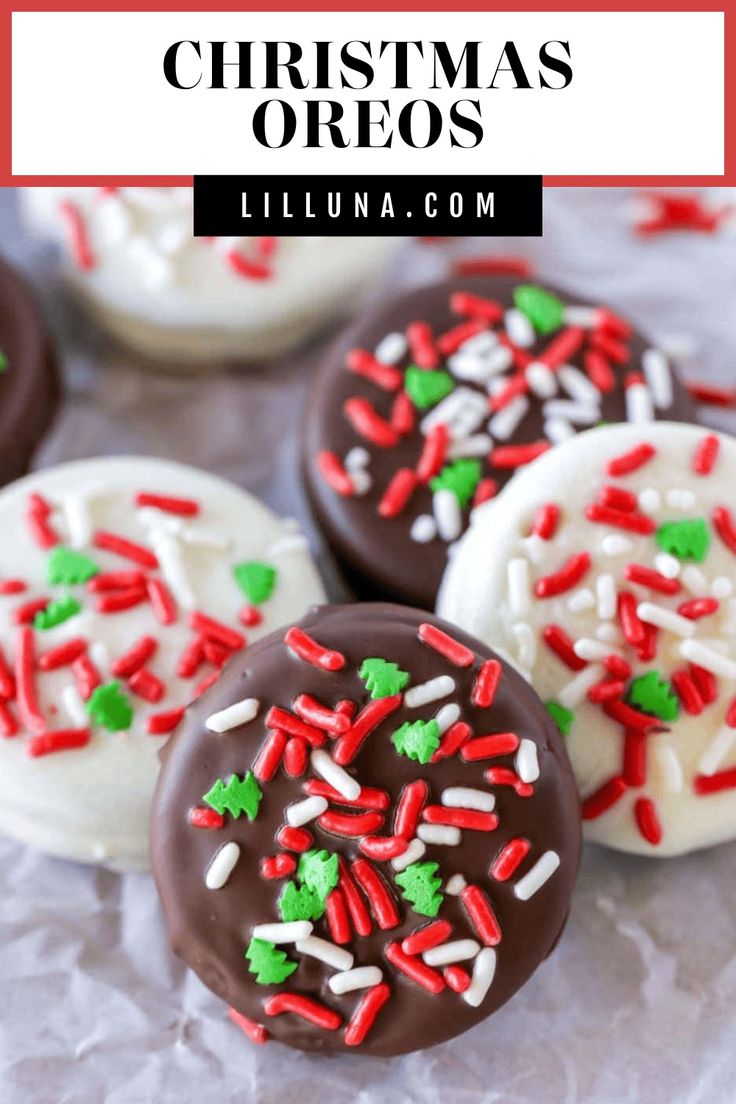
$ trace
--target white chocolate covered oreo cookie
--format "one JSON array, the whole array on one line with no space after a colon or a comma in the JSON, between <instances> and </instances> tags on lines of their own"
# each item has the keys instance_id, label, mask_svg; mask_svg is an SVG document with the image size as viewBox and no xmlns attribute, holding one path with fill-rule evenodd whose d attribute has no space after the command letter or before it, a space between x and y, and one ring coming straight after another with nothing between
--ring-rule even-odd
<instances>
[{"instance_id":1,"label":"white chocolate covered oreo cookie","mask_svg":"<svg viewBox=\"0 0 736 1104\"><path fill-rule=\"evenodd\" d=\"M322 587L301 534L244 491L216 477L176 463L144 458L102 458L67 464L26 477L0 492L0 528L4 534L0 558L0 832L54 855L121 868L142 868L148 864L148 818L162 740L179 725L186 705L217 678L224 664L254 639L301 615L310 605L323 599Z\"/></svg>"},{"instance_id":2,"label":"white chocolate covered oreo cookie","mask_svg":"<svg viewBox=\"0 0 736 1104\"><path fill-rule=\"evenodd\" d=\"M497 499L479 508L448 566L439 597L438 612L507 654L529 678L562 728L581 792L587 837L620 850L669 857L736 837L736 513L732 505L736 439L692 426L665 422L648 425L617 425L593 430L567 442L517 475Z\"/></svg>"},{"instance_id":3,"label":"white chocolate covered oreo cookie","mask_svg":"<svg viewBox=\"0 0 736 1104\"><path fill-rule=\"evenodd\" d=\"M347 312L361 293L379 275L397 240L385 237L276 237L194 238L192 234L192 192L190 188L33 188L22 192L23 208L29 228L62 244L68 277L102 324L120 340L147 357L168 362L170 367L214 364L224 360L246 361L279 354L303 342L332 316Z\"/></svg>"}]
</instances>

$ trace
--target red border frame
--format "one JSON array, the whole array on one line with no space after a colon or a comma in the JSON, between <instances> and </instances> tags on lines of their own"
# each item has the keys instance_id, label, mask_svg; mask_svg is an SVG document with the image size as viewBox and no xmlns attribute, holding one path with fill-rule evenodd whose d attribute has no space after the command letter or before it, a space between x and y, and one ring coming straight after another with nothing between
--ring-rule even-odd
<instances>
[{"instance_id":1,"label":"red border frame","mask_svg":"<svg viewBox=\"0 0 736 1104\"><path fill-rule=\"evenodd\" d=\"M203 4L192 0L159 0L154 8L126 0L110 3L77 1L73 7L58 0L48 0L41 8L37 0L0 0L0 186L41 186L57 184L97 186L114 183L124 185L187 185L192 183L192 176L92 177L13 176L11 143L12 55L11 16L14 11L113 11L136 12L167 11L201 11ZM600 11L630 12L713 11L724 13L724 62L725 84L724 137L724 171L722 175L684 176L544 176L544 186L736 186L736 0L722 0L717 4L698 4L681 0L650 0L645 9L635 3L610 1ZM442 11L448 8L447 0L408 0L392 5L374 0L342 0L291 0L283 5L220 0L212 10L238 12L268 8L279 11L346 10L375 11ZM462 10L467 11L584 11L599 10L579 0L537 0L529 6L489 3L482 0L463 0Z\"/></svg>"}]
</instances>

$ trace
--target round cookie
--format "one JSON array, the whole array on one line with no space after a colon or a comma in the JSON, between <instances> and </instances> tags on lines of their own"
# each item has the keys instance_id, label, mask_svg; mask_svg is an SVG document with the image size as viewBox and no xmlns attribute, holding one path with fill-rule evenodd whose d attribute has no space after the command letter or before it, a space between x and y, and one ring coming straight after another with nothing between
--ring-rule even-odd
<instances>
[{"instance_id":1,"label":"round cookie","mask_svg":"<svg viewBox=\"0 0 736 1104\"><path fill-rule=\"evenodd\" d=\"M721 842L736 836L736 522L731 512L733 474L736 469L736 440L687 425L660 423L645 427L619 425L590 431L545 456L514 480L499 499L477 510L450 563L439 595L438 610L478 636L501 647L523 668L563 730L583 799L586 836L614 848L656 856L674 855Z\"/></svg>"},{"instance_id":2,"label":"round cookie","mask_svg":"<svg viewBox=\"0 0 736 1104\"><path fill-rule=\"evenodd\" d=\"M148 864L148 823L161 743L180 721L185 706L220 673L221 665L253 639L294 618L323 594L302 536L249 495L226 481L186 466L149 458L101 458L66 464L22 479L0 492L0 527L6 535L0 554L0 733L0 832L57 856L127 868L142 868Z\"/></svg>"},{"instance_id":3,"label":"round cookie","mask_svg":"<svg viewBox=\"0 0 736 1104\"><path fill-rule=\"evenodd\" d=\"M23 278L0 258L0 485L9 482L27 471L34 453L51 422L59 404L60 384L55 353L42 316L34 296Z\"/></svg>"},{"instance_id":4,"label":"round cookie","mask_svg":"<svg viewBox=\"0 0 736 1104\"><path fill-rule=\"evenodd\" d=\"M560 735L533 691L512 668L466 634L422 612L391 604L315 608L300 624L262 640L189 710L185 725L165 751L152 822L152 861L174 949L231 1008L231 1017L257 1042L269 1036L303 1050L338 1051L355 1048L370 1055L393 1055L424 1048L455 1036L487 1017L519 989L554 946L565 922L580 855L579 803Z\"/></svg>"},{"instance_id":5,"label":"round cookie","mask_svg":"<svg viewBox=\"0 0 736 1104\"><path fill-rule=\"evenodd\" d=\"M380 273L397 241L387 237L270 237L194 238L192 234L192 192L190 188L34 188L21 191L23 207L29 228L62 244L67 276L95 315L117 338L146 357L168 362L168 367L205 367L226 360L246 361L277 355L302 343L332 316L343 314Z\"/></svg>"},{"instance_id":6,"label":"round cookie","mask_svg":"<svg viewBox=\"0 0 736 1104\"><path fill-rule=\"evenodd\" d=\"M418 289L379 307L352 326L335 344L316 383L306 428L306 481L312 504L330 542L364 597L385 596L432 609L449 548L466 527L471 505L490 498L529 459L580 429L600 422L662 417L692 419L693 405L662 354L606 308L583 305L580 300L501 277L465 278Z\"/></svg>"}]
</instances>

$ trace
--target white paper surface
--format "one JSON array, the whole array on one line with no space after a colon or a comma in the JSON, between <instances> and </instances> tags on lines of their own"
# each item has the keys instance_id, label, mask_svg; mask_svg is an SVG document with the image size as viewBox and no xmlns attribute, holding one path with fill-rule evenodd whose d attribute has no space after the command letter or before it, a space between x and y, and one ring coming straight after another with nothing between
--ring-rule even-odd
<instances>
[{"instance_id":1,"label":"white paper surface","mask_svg":"<svg viewBox=\"0 0 736 1104\"><path fill-rule=\"evenodd\" d=\"M677 860L651 862L587 847L569 923L558 950L509 1005L472 1032L430 1051L394 1060L310 1057L273 1043L256 1048L228 1021L225 1008L169 950L153 884L148 875L122 875L44 858L0 839L0 1104L205 1104L239 1101L329 1104L334 1101L523 1104L734 1104L736 1091L736 849L732 844ZM93 454L129 451L162 455L207 467L246 486L282 513L298 516L319 545L298 486L298 425L318 344L265 372L188 379L153 376L131 366L61 296L51 252L21 235L11 193L0 193L0 250L28 270L40 286L66 353L69 394L62 417L38 460L44 465ZM621 309L660 340L676 335L693 339L697 353L687 370L705 380L736 386L736 236L681 234L641 242L629 230L628 192L608 190L548 191L544 239L458 242L406 247L395 282L440 276L450 255L468 251L524 253L534 259L540 275ZM736 431L734 413L707 411L712 425ZM284 427L277 440L261 428L274 418ZM343 594L327 566L327 585L335 599Z\"/></svg>"}]
</instances>

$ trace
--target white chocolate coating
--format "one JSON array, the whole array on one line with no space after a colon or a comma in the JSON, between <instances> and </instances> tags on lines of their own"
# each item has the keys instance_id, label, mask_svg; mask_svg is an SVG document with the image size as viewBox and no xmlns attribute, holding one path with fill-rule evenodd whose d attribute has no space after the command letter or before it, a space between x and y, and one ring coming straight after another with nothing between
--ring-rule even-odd
<instances>
[{"instance_id":1,"label":"white chocolate coating","mask_svg":"<svg viewBox=\"0 0 736 1104\"><path fill-rule=\"evenodd\" d=\"M51 630L34 629L36 657L63 642L83 636L105 684L114 678L109 666L146 634L158 640L158 649L145 666L165 683L164 697L153 705L132 693L125 678L117 679L135 711L130 729L114 733L90 721L93 736L87 746L32 758L27 753L31 734L22 730L13 738L0 738L0 832L57 856L121 868L145 868L148 864L148 828L149 808L158 771L158 753L166 737L147 734L148 716L188 704L199 681L217 668L205 661L191 678L178 678L175 666L194 634L181 601L175 623L160 625L149 602L112 614L98 613L88 586L49 586L46 575L49 552L32 541L26 521L28 496L37 491L55 508L50 521L65 547L72 547L75 535L68 527L70 497L83 495L81 511L94 530L109 530L151 549L160 546L163 532L179 551L183 576L192 590L192 607L241 632L249 641L301 616L311 604L325 600L322 586L303 539L291 523L278 519L256 499L230 483L190 467L157 459L122 457L79 461L30 475L0 491L0 529L6 534L0 553L0 580L21 579L29 585L24 593L0 596L0 647L12 665L17 630L12 611L33 598L71 593L81 602L83 611ZM84 716L72 720L65 707L76 681L70 666L35 671L40 707L50 730L77 727ZM232 566L253 559L270 563L277 571L274 593L258 608L263 617L258 627L244 628L237 613L249 603L233 577ZM202 505L197 517L182 519L156 509L137 510L133 499L138 490L191 498ZM76 546L105 572L135 569L138 565L117 554L94 547L89 537ZM159 554L160 569L149 574L167 581L168 572ZM9 706L17 719L16 701ZM78 698L76 713L84 707Z\"/></svg>"},{"instance_id":2,"label":"white chocolate coating","mask_svg":"<svg viewBox=\"0 0 736 1104\"><path fill-rule=\"evenodd\" d=\"M95 188L33 188L21 192L25 220L32 231L61 243L68 278L105 325L122 341L147 356L185 365L228 359L248 360L275 355L297 345L332 316L349 310L360 293L377 278L399 239L380 237L294 237L274 239L273 253L264 262L272 274L266 279L254 279L234 272L225 255L233 248L260 264L258 238L195 239L192 235L192 194L190 188L119 188L110 193ZM85 271L76 263L68 225L58 210L64 201L72 203L81 218L95 265Z\"/></svg>"},{"instance_id":3,"label":"white chocolate coating","mask_svg":"<svg viewBox=\"0 0 736 1104\"><path fill-rule=\"evenodd\" d=\"M717 697L694 716L679 703L679 715L672 722L655 721L670 731L646 735L646 779L643 785L631 785L605 813L584 822L587 838L621 850L660 856L676 855L736 837L736 787L708 794L695 792L695 779L736 768L736 728L726 725L726 715L736 692L736 602L731 593L736 576L736 556L714 530L713 509L733 503L736 439L720 434L717 460L710 475L696 474L691 467L695 448L711 431L693 426L662 422L641 426L623 424L592 430L556 448L516 475L498 498L476 509L470 527L450 560L438 599L438 611L524 667L543 700L560 702L573 710L574 718L566 743L584 800L623 771L624 726L585 697L590 686L609 676L599 658L616 652L632 665L630 680L655 668L667 682L692 659L710 663L717 677ZM666 555L653 538L587 520L584 507L596 500L604 484L623 488L638 495L638 511L657 523L702 517L707 521L711 544L702 564ZM625 639L612 606L612 587L634 594L641 614L665 620L654 660L645 663ZM570 556L588 550L592 563L581 582L559 596L540 599L533 592L534 581L558 571ZM580 673L569 669L543 641L543 628L558 624L576 644L576 652L589 661ZM626 564L640 564L680 580L679 592L670 596L624 578ZM607 463L645 441L654 445L657 454L634 473L614 477L606 474ZM562 510L555 536L546 541L528 535L538 507L555 502ZM662 829L661 843L649 843L637 827L636 802L652 800ZM683 602L698 596L714 596L721 602L715 613L696 620L672 616ZM530 584L526 605L519 607L518 568L508 565L527 560ZM523 626L530 627L534 648L524 641ZM524 646L526 664L519 662Z\"/></svg>"}]
</instances>

